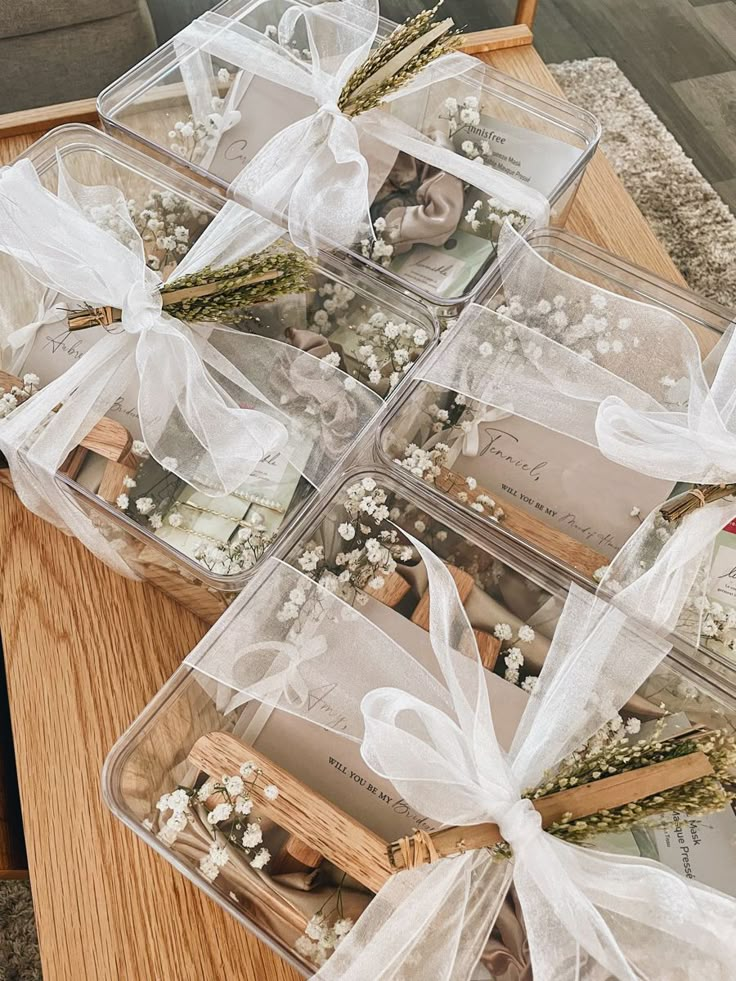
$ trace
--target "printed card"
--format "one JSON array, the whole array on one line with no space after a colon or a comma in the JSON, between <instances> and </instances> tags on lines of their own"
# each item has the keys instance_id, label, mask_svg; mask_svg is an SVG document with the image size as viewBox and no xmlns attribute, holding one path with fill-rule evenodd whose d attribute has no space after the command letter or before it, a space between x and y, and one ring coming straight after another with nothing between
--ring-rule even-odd
<instances>
[{"instance_id":1,"label":"printed card","mask_svg":"<svg viewBox=\"0 0 736 981\"><path fill-rule=\"evenodd\" d=\"M271 138L293 123L314 113L316 108L315 101L309 96L250 73L243 72L238 76L231 89L222 113L224 119L237 117L238 121L223 132L212 154L202 164L219 177L229 182L233 180Z\"/></svg>"},{"instance_id":2,"label":"printed card","mask_svg":"<svg viewBox=\"0 0 736 981\"><path fill-rule=\"evenodd\" d=\"M462 454L460 440L453 446L458 455L450 469L464 476L471 476L503 506L504 502L517 506L559 531L599 552L608 559L612 559L638 526L637 519L630 514L636 506L643 516L670 495L674 483L645 476L607 460L593 447L516 416L511 416L479 424L479 447L477 457Z\"/></svg>"},{"instance_id":3,"label":"printed card","mask_svg":"<svg viewBox=\"0 0 736 981\"><path fill-rule=\"evenodd\" d=\"M580 149L549 136L497 119L487 113L481 113L478 125L460 125L453 137L453 143L458 152L462 152L462 144L469 141L488 148L488 153L483 154L489 166L549 196L579 159Z\"/></svg>"}]
</instances>

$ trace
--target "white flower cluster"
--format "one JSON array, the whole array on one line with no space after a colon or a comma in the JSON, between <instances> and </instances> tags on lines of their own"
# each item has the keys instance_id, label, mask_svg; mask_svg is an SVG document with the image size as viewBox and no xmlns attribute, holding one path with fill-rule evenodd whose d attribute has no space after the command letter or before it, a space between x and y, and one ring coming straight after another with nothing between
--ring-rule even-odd
<instances>
[{"instance_id":1,"label":"white flower cluster","mask_svg":"<svg viewBox=\"0 0 736 981\"><path fill-rule=\"evenodd\" d=\"M162 816L158 838L169 847L174 845L180 833L196 821L194 808L209 808L213 797L221 799L206 812L206 824L212 829L215 836L208 853L201 859L199 867L201 874L212 883L230 858L230 846L236 854L244 854L253 868L262 869L271 857L267 848L261 847L263 836L259 821L243 823L242 819L250 814L254 806L251 791L262 773L251 760L242 765L238 775L223 776L220 781L210 778L197 789L180 787L171 793L162 795L156 806ZM267 800L275 800L280 792L274 784L266 784L261 792ZM171 812L165 822L162 817Z\"/></svg>"},{"instance_id":2,"label":"white flower cluster","mask_svg":"<svg viewBox=\"0 0 736 981\"><path fill-rule=\"evenodd\" d=\"M388 378L391 390L398 384L403 374L409 371L428 343L430 336L426 329L404 321L395 321L382 311L375 312L364 322L350 327L361 337L363 342L358 348L356 353L357 359L364 368L369 384L376 385ZM364 374L360 372L356 374L360 380L365 381Z\"/></svg>"},{"instance_id":3,"label":"white flower cluster","mask_svg":"<svg viewBox=\"0 0 736 981\"><path fill-rule=\"evenodd\" d=\"M493 633L496 638L502 642L502 653L504 657L505 670L504 675L505 680L513 684L519 684L520 672L524 665L524 656L519 644L530 644L535 640L535 634L534 629L525 624L520 626L515 635L511 626L507 623L502 622L495 625ZM537 679L533 676L527 676L521 683L521 687L530 694L535 687ZM511 645L504 648L504 644Z\"/></svg>"},{"instance_id":4,"label":"white flower cluster","mask_svg":"<svg viewBox=\"0 0 736 981\"><path fill-rule=\"evenodd\" d=\"M490 195L485 200L477 199L465 215L465 220L473 233L482 236L490 241L496 242L504 223L508 221L514 229L521 230L531 221L531 215L507 205L497 197ZM464 152L472 158L473 154L469 150L474 145L466 141L462 146Z\"/></svg>"},{"instance_id":5,"label":"white flower cluster","mask_svg":"<svg viewBox=\"0 0 736 981\"><path fill-rule=\"evenodd\" d=\"M7 417L13 410L26 401L40 389L40 377L32 373L28 373L23 376L21 386L12 386L8 392L0 387L0 419Z\"/></svg>"},{"instance_id":6,"label":"white flower cluster","mask_svg":"<svg viewBox=\"0 0 736 981\"><path fill-rule=\"evenodd\" d=\"M362 591L366 588L379 589L385 584L385 579L395 571L397 561L408 561L414 555L411 547L400 544L396 529L382 529L381 525L390 518L386 492L379 488L372 477L366 477L347 488L344 507L348 520L339 524L337 531L342 541L355 544L351 550L338 552L329 564L325 561L324 547L312 541L307 543L298 561L299 566L312 577L341 598L362 605L368 600ZM287 613L295 613L290 605Z\"/></svg>"},{"instance_id":7,"label":"white flower cluster","mask_svg":"<svg viewBox=\"0 0 736 981\"><path fill-rule=\"evenodd\" d=\"M403 458L393 461L427 483L434 484L436 479L442 473L442 468L446 465L449 448L447 444L441 442L435 444L431 449L425 450L412 443L405 448Z\"/></svg>"},{"instance_id":8,"label":"white flower cluster","mask_svg":"<svg viewBox=\"0 0 736 981\"><path fill-rule=\"evenodd\" d=\"M478 126L480 122L480 108L479 99L474 96L468 96L459 103L455 97L448 97L444 103L444 112L440 114L440 118L448 120L448 134L451 138L459 131L468 126Z\"/></svg>"},{"instance_id":9,"label":"white flower cluster","mask_svg":"<svg viewBox=\"0 0 736 981\"><path fill-rule=\"evenodd\" d=\"M609 309L609 300L603 293L592 292L585 298L577 298L571 303L565 296L558 294L550 300L544 298L535 302L531 307L524 307L519 296L513 296L496 308L497 312L569 348L585 359L596 362L625 352L628 347L638 348L640 340L633 330L630 317L621 317ZM510 352L521 350L517 332L510 324L503 329L503 350ZM542 356L541 348L535 345L525 345L523 353L534 360Z\"/></svg>"},{"instance_id":10,"label":"white flower cluster","mask_svg":"<svg viewBox=\"0 0 736 981\"><path fill-rule=\"evenodd\" d=\"M383 217L379 217L373 222L374 238L366 237L360 240L360 247L362 255L385 267L389 266L394 254L395 246L385 238L386 228L386 222ZM389 233L389 240L392 235Z\"/></svg>"},{"instance_id":11,"label":"white flower cluster","mask_svg":"<svg viewBox=\"0 0 736 981\"><path fill-rule=\"evenodd\" d=\"M176 121L168 134L172 152L192 162L200 161L207 151L216 145L220 135L231 122L227 122L222 111L225 106L225 96L235 76L223 67L217 72L218 92L223 92L210 100L210 111L204 120L195 120L193 115L189 114L186 119ZM240 114L234 109L229 114L231 120L235 121L239 120Z\"/></svg>"},{"instance_id":12,"label":"white flower cluster","mask_svg":"<svg viewBox=\"0 0 736 981\"><path fill-rule=\"evenodd\" d=\"M317 912L308 922L303 935L298 938L295 944L296 951L316 966L320 966L324 964L354 925L351 919L343 917L338 918L331 924L323 912Z\"/></svg>"},{"instance_id":13,"label":"white flower cluster","mask_svg":"<svg viewBox=\"0 0 736 981\"><path fill-rule=\"evenodd\" d=\"M328 336L336 327L349 326L349 310L356 296L355 291L341 282L324 282L316 291L317 308L313 314L310 327L318 333Z\"/></svg>"},{"instance_id":14,"label":"white flower cluster","mask_svg":"<svg viewBox=\"0 0 736 981\"><path fill-rule=\"evenodd\" d=\"M203 545L195 551L194 558L215 575L234 576L252 568L276 538L275 534L266 532L262 527L248 525L240 528L228 543ZM254 525L260 516L256 512L251 519Z\"/></svg>"},{"instance_id":15,"label":"white flower cluster","mask_svg":"<svg viewBox=\"0 0 736 981\"><path fill-rule=\"evenodd\" d=\"M702 635L705 639L705 646L709 646L709 642L716 642L721 644L731 652L736 651L736 610L724 607L721 603L713 601L706 597L699 601L703 603L702 625L701 629Z\"/></svg>"},{"instance_id":16,"label":"white flower cluster","mask_svg":"<svg viewBox=\"0 0 736 981\"><path fill-rule=\"evenodd\" d=\"M209 221L208 215L188 200L170 191L153 190L146 199L141 210L137 211L134 205L129 206L134 224L146 247L148 265L155 270L163 270L179 262L192 245L194 233L200 231Z\"/></svg>"}]
</instances>

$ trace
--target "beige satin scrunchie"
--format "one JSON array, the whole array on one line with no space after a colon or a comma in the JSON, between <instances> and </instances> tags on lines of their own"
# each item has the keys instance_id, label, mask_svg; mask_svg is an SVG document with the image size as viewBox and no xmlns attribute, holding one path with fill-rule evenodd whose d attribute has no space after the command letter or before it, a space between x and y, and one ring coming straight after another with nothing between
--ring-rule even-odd
<instances>
[{"instance_id":1,"label":"beige satin scrunchie","mask_svg":"<svg viewBox=\"0 0 736 981\"><path fill-rule=\"evenodd\" d=\"M403 254L419 243L440 247L455 233L463 215L465 189L462 180L414 158L405 153L400 153L395 165L378 198L395 196L397 191L405 191L414 184L419 184L415 193L417 204L390 208L383 216L387 226L386 237L394 247L394 254ZM433 141L451 149L449 142L441 133L435 132L429 135Z\"/></svg>"}]
</instances>

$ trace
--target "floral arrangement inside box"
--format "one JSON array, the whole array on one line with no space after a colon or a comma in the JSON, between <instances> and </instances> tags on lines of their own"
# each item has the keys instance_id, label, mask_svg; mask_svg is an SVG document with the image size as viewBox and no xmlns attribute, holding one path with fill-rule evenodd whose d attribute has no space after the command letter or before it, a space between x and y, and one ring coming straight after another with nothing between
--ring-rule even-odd
<instances>
[{"instance_id":1,"label":"floral arrangement inside box","mask_svg":"<svg viewBox=\"0 0 736 981\"><path fill-rule=\"evenodd\" d=\"M219 638L189 659L193 670L168 708L124 761L125 808L227 903L312 968L322 966L344 941L402 855L419 856L417 841L442 843L437 824L411 806L406 791L374 773L356 743L336 738L348 725L353 704L335 670L340 638L363 622L365 655L351 648L345 670L371 688L374 668L402 647L434 675L438 636L430 616L430 590L438 589L433 558L448 570L473 634L500 746L508 751L555 636L564 601L560 596L437 517L418 495L398 489L387 475L367 473L354 477L327 508L310 539L297 546L287 565L278 562ZM705 751L718 774L634 797L621 806L561 815L546 828L557 838L607 852L651 858L733 894L733 819L726 773L733 762L735 709L697 687L665 661L609 721L524 794L536 804L607 779ZM513 964L520 973L530 970L524 919L513 889L507 896L481 953L481 963L491 979ZM707 842L700 861L684 870L678 841L683 834ZM496 841L497 859L509 856L508 844ZM400 852L380 844L402 840ZM159 726L177 736L161 740Z\"/></svg>"}]
</instances>

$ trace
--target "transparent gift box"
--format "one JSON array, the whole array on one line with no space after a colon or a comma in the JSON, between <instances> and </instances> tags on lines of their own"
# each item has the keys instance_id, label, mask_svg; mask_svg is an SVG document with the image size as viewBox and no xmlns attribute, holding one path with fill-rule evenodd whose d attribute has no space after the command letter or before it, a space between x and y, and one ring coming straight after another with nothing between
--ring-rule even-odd
<instances>
[{"instance_id":1,"label":"transparent gift box","mask_svg":"<svg viewBox=\"0 0 736 981\"><path fill-rule=\"evenodd\" d=\"M410 484L419 484L483 521L492 521L501 535L525 542L535 552L553 560L575 579L590 582L597 580L653 508L691 486L637 472L606 458L598 448L532 419L464 397L436 382L442 372L434 372L432 380L416 379L401 402L391 407L382 421L378 444L378 459L397 468ZM535 265L535 305L517 309L513 318L555 338L560 332L554 318L563 317L562 324L592 324L592 339L574 343L595 345L597 337L611 354L637 343L635 316L622 319L622 330L610 318L602 335L595 332L607 316L612 294L649 305L663 314L676 316L694 334L703 359L715 348L733 321L732 310L667 281L567 232L550 228L533 233L526 248L549 266L554 287L540 286L546 272ZM707 620L702 642L725 673L733 668L733 616L728 626L729 597L712 595L715 617ZM509 314L511 299L501 278L483 301L488 308ZM732 556L733 529L729 524L715 544L724 567ZM683 382L662 372L661 382L674 407L682 396ZM581 300L551 295L565 289L553 271L567 273ZM668 350L665 342L656 372L667 365ZM673 343L671 373L677 374L678 349ZM496 382L488 382L490 395Z\"/></svg>"},{"instance_id":2,"label":"transparent gift box","mask_svg":"<svg viewBox=\"0 0 736 981\"><path fill-rule=\"evenodd\" d=\"M288 216L281 206L273 208L259 200L258 189L230 186L245 164L279 131L316 111L313 98L253 73L246 53L238 66L210 46L229 20L236 48L243 32L251 44L260 37L287 50L297 60L310 57L306 26L292 15L316 5L275 0L229 0L151 55L101 94L97 107L106 129L187 171L283 225ZM361 136L361 149L369 163L368 195L376 239L357 237L348 250L352 258L402 288L413 292L448 315L488 285L498 232L505 217L521 228L530 226L530 215L501 194L479 193L466 175L462 180L375 139L366 151ZM479 62L460 77L440 79L429 87L391 102L385 111L450 151L463 163L482 160L500 174L514 178L522 193L528 187L550 201L552 221L563 225L586 166L598 143L600 127L590 113ZM378 39L386 37L396 25L380 17ZM317 214L313 219L315 233L330 242ZM328 17L322 26L330 33Z\"/></svg>"},{"instance_id":3,"label":"transparent gift box","mask_svg":"<svg viewBox=\"0 0 736 981\"><path fill-rule=\"evenodd\" d=\"M232 495L207 496L164 468L144 447L138 416L138 389L132 384L62 465L56 478L133 573L154 583L205 620L213 621L242 586L253 568L310 500L315 488L302 471L313 445L304 439L290 457L266 458L249 480ZM309 267L309 288L239 310L229 326L214 326L209 337L226 358L244 333L267 338L309 356L310 365L325 357L375 396L375 410L404 385L413 366L434 346L438 330L422 306L332 253L323 254ZM45 136L21 156L32 163L44 187L56 195L60 174L90 196L89 215L107 229L120 219L94 196L104 187L122 192L129 215L143 241L147 263L164 276L171 274L224 206L220 197L139 152L88 126L65 126ZM9 256L0 253L0 276L6 290L0 318L5 343L0 386L8 400L0 406L5 415L76 364L107 333L122 329L116 325L70 330L67 315L78 304L63 298L46 303L49 292ZM334 467L350 448L350 435L361 423L332 403L318 376L296 379L293 362L281 362L278 353L266 365L271 389L293 412L322 413L321 449ZM242 208L243 242L262 233L265 221ZM34 323L32 340L13 345L13 331ZM1 469L0 478L9 481L8 469Z\"/></svg>"},{"instance_id":4,"label":"transparent gift box","mask_svg":"<svg viewBox=\"0 0 736 981\"><path fill-rule=\"evenodd\" d=\"M338 934L365 909L380 882L364 859L377 840L389 842L418 828L434 830L385 779L376 777L360 756L357 743L335 739L341 728L341 681L309 667L325 651L310 624L313 583L340 599L346 621L354 608L378 629L361 652L354 644L341 650L348 670L368 671L385 636L420 660L431 657L427 567L402 533L412 534L449 567L481 656L499 744L507 750L557 626L567 589L566 578L490 526L482 526L421 487L406 486L385 468L355 469L330 487L294 530L284 561L262 572L238 607L229 611L111 750L103 775L104 798L116 816L235 917L304 973L310 973L328 949L317 950L324 922ZM696 657L676 647L621 710L620 726L639 739L666 726L666 738L703 728L733 730L736 713L733 688L703 673ZM688 825L685 833L708 841L690 870L669 831L642 827L604 836L597 844L604 851L658 859L671 868L734 894L734 813L730 807ZM523 925L510 894L474 977L491 980L509 960L529 970ZM287 702L299 706L298 715L247 695L248 666L261 657L275 658L264 674L264 696L282 684ZM253 800L237 809L238 781L214 793L215 784L237 775L243 761ZM389 572L367 543L371 537L381 540L394 558ZM340 613L326 639L340 648ZM281 828L270 804L284 797ZM215 648L225 652L227 662L207 659ZM184 810L167 795L186 793ZM319 616L333 613L322 593ZM296 798L299 820L288 808ZM222 801L231 805L212 814ZM273 593L275 579L284 594Z\"/></svg>"}]
</instances>

